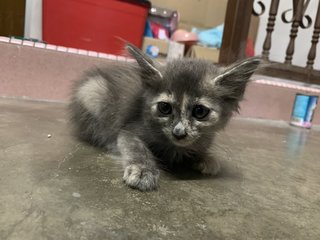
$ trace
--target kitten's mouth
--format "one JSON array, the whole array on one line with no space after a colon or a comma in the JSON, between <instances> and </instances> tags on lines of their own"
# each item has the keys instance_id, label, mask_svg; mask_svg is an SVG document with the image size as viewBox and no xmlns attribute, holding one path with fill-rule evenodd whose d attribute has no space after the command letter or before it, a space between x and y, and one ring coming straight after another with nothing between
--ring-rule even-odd
<instances>
[{"instance_id":1,"label":"kitten's mouth","mask_svg":"<svg viewBox=\"0 0 320 240\"><path fill-rule=\"evenodd\" d=\"M185 147L190 145L194 142L192 141L191 140L186 138L182 139L179 139L179 140L175 138L171 138L171 141L177 146L181 147Z\"/></svg>"}]
</instances>

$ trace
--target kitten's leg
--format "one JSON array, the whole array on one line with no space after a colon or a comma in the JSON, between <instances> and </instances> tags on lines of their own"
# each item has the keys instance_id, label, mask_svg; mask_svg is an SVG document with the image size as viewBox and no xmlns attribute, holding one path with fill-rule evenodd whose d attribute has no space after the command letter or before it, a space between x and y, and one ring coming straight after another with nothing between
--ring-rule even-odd
<instances>
[{"instance_id":1,"label":"kitten's leg","mask_svg":"<svg viewBox=\"0 0 320 240\"><path fill-rule=\"evenodd\" d=\"M158 186L158 181L160 173L156 165L155 159L151 152L139 138L135 136L130 133L125 132L121 132L118 137L118 148L121 154L122 159L124 168L124 173L123 178L126 184L132 188L136 188L142 191L146 191L155 190Z\"/></svg>"},{"instance_id":2,"label":"kitten's leg","mask_svg":"<svg viewBox=\"0 0 320 240\"><path fill-rule=\"evenodd\" d=\"M219 161L213 156L212 155L208 155L194 165L194 169L198 170L199 171L203 174L207 175L211 175L213 176L218 174L221 168L220 165Z\"/></svg>"}]
</instances>

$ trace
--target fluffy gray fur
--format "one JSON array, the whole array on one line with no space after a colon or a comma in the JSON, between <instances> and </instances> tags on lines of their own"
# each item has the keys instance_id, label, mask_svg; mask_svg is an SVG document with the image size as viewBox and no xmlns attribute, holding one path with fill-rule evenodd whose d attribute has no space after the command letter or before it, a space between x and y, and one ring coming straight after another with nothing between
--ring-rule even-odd
<instances>
[{"instance_id":1,"label":"fluffy gray fur","mask_svg":"<svg viewBox=\"0 0 320 240\"><path fill-rule=\"evenodd\" d=\"M221 167L213 155L211 146L216 132L225 127L233 112L238 110L239 102L243 97L245 89L250 77L260 63L259 58L249 58L227 67L221 67L204 60L188 59L179 59L171 61L164 66L159 65L131 44L127 44L127 50L137 63L114 63L102 69L96 69L85 75L82 80L76 83L70 105L71 120L77 135L80 139L107 150L118 150L124 170L123 180L129 186L144 191L157 190L159 179L159 164L170 166L180 163L196 169L205 174L216 175Z\"/></svg>"}]
</instances>

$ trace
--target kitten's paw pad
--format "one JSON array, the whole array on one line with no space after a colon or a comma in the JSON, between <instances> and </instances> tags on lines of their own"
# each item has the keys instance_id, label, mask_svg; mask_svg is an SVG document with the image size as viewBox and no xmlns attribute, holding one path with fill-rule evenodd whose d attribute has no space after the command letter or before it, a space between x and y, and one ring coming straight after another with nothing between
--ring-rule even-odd
<instances>
[{"instance_id":1,"label":"kitten's paw pad","mask_svg":"<svg viewBox=\"0 0 320 240\"><path fill-rule=\"evenodd\" d=\"M204 162L197 163L199 164L196 167L202 174L214 176L218 174L220 171L221 167L219 162L215 160L212 161Z\"/></svg>"},{"instance_id":2,"label":"kitten's paw pad","mask_svg":"<svg viewBox=\"0 0 320 240\"><path fill-rule=\"evenodd\" d=\"M158 169L154 168L147 168L142 165L131 164L125 168L123 179L128 186L138 189L142 191L149 191L156 190L158 186L158 181L160 173Z\"/></svg>"}]
</instances>

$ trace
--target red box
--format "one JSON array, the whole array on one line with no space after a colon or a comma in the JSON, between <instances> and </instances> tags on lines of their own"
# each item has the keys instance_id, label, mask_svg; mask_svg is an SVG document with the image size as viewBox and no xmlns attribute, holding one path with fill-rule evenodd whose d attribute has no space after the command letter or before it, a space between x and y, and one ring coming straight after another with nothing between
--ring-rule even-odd
<instances>
[{"instance_id":1,"label":"red box","mask_svg":"<svg viewBox=\"0 0 320 240\"><path fill-rule=\"evenodd\" d=\"M123 42L120 38L132 43L138 47L142 46L143 35L147 16L150 6L150 2L138 3L143 1L105 0L43 0L43 40L48 43L58 45L102 52L119 55L123 53Z\"/></svg>"}]
</instances>

